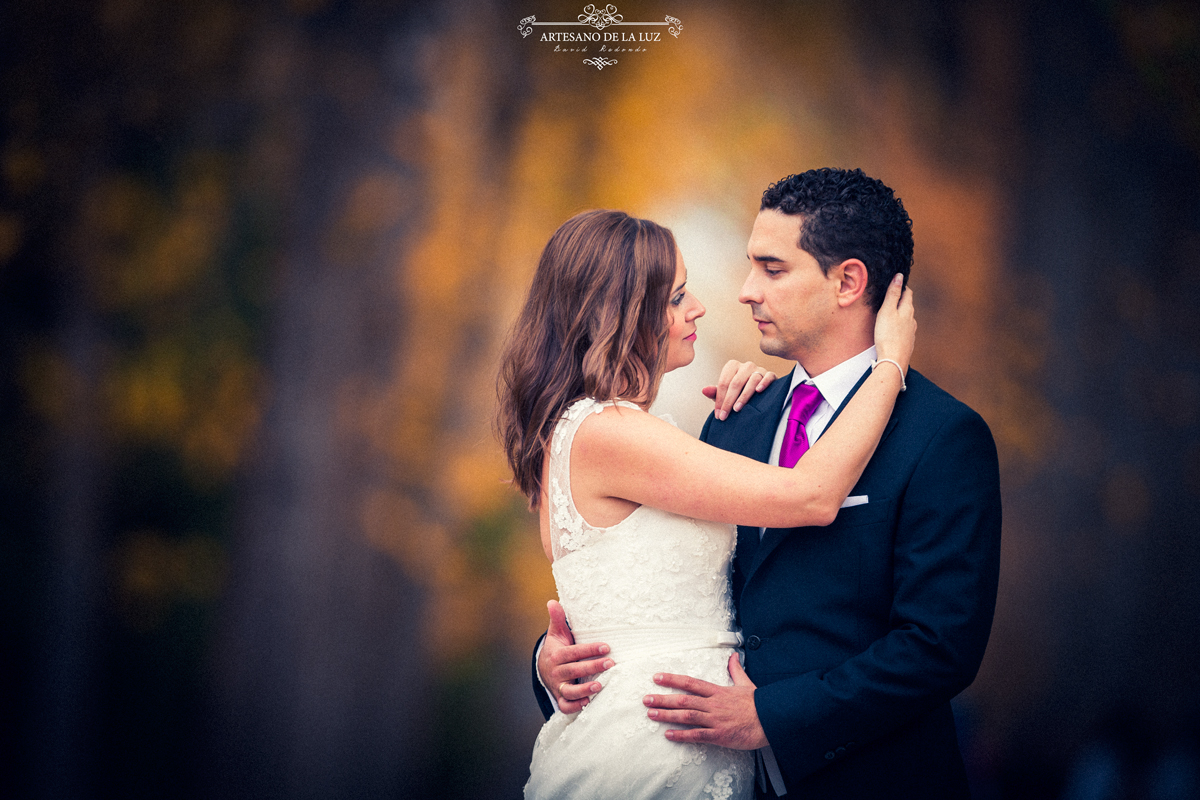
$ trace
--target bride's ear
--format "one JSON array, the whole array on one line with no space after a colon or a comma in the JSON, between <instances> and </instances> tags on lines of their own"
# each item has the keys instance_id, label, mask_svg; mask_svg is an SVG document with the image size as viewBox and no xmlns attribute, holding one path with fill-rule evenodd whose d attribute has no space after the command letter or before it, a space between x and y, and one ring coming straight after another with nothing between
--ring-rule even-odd
<instances>
[{"instance_id":1,"label":"bride's ear","mask_svg":"<svg viewBox=\"0 0 1200 800\"><path fill-rule=\"evenodd\" d=\"M860 259L852 258L844 261L832 268L837 274L838 281L837 294L838 305L844 308L852 305L864 296L868 283L868 272L864 263Z\"/></svg>"}]
</instances>

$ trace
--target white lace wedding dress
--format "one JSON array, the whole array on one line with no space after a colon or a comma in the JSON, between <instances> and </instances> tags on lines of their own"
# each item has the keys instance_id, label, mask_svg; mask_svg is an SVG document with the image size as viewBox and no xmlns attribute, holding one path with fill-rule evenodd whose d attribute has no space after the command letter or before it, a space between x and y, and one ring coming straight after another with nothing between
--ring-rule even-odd
<instances>
[{"instance_id":1,"label":"white lace wedding dress","mask_svg":"<svg viewBox=\"0 0 1200 800\"><path fill-rule=\"evenodd\" d=\"M557 711L543 727L534 747L526 798L647 798L712 798L716 800L745 800L753 796L754 753L706 745L672 742L664 737L666 726L647 717L643 695L668 691L652 682L655 672L685 674L722 685L731 685L727 664L739 637L731 630L733 621L729 577L735 534L734 526L695 520L642 505L615 526L596 529L585 522L576 509L571 495L569 464L573 436L589 413L600 413L607 405L586 397L571 405L557 425L551 443L548 492L554 577L577 643L600 641L608 643L616 665L596 678L605 688L579 713L567 715ZM633 404L620 401L627 413L644 413Z\"/></svg>"}]
</instances>

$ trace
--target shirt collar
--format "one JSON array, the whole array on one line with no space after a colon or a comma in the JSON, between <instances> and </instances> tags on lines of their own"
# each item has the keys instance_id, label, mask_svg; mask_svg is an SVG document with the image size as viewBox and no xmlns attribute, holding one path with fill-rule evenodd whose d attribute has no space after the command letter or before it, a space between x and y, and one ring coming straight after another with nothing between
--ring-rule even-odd
<instances>
[{"instance_id":1,"label":"shirt collar","mask_svg":"<svg viewBox=\"0 0 1200 800\"><path fill-rule=\"evenodd\" d=\"M812 379L798 362L793 372L788 397L797 385L804 382L809 382L816 386L823 398L834 409L839 408L849 393L876 358L877 352L874 344L866 350L844 361Z\"/></svg>"}]
</instances>

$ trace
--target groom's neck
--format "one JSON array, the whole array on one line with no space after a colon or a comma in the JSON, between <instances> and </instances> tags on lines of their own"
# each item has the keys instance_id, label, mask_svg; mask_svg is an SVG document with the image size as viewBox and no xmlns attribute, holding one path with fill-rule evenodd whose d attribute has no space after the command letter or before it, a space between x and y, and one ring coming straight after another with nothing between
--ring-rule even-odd
<instances>
[{"instance_id":1,"label":"groom's neck","mask_svg":"<svg viewBox=\"0 0 1200 800\"><path fill-rule=\"evenodd\" d=\"M843 331L841 335L826 337L818 346L807 352L796 354L793 359L797 361L811 377L815 377L868 349L874 344L873 316L869 328L864 325L858 325Z\"/></svg>"}]
</instances>

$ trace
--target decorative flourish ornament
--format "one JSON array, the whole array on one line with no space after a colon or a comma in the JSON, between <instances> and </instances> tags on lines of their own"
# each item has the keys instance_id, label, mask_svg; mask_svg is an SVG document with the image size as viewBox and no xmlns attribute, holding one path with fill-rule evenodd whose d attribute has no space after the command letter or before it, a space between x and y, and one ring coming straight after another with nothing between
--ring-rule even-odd
<instances>
[{"instance_id":1,"label":"decorative flourish ornament","mask_svg":"<svg viewBox=\"0 0 1200 800\"><path fill-rule=\"evenodd\" d=\"M598 70L602 70L604 66L610 66L618 63L616 59L612 59L610 60L599 56L591 59L584 59L583 63L595 66Z\"/></svg>"},{"instance_id":2,"label":"decorative flourish ornament","mask_svg":"<svg viewBox=\"0 0 1200 800\"><path fill-rule=\"evenodd\" d=\"M518 31L521 33L522 37L526 37L532 33L532 24L535 20L535 16L528 16L520 21L518 24Z\"/></svg>"},{"instance_id":3,"label":"decorative flourish ornament","mask_svg":"<svg viewBox=\"0 0 1200 800\"><path fill-rule=\"evenodd\" d=\"M589 4L583 9L584 13L578 16L579 23L590 25L598 29L603 29L611 25L618 24L623 21L623 16L616 13L617 9L614 5L610 4L603 9L598 9L593 5Z\"/></svg>"},{"instance_id":4,"label":"decorative flourish ornament","mask_svg":"<svg viewBox=\"0 0 1200 800\"><path fill-rule=\"evenodd\" d=\"M682 21L669 15L665 17L665 21L669 24L669 33L677 39L682 29Z\"/></svg>"}]
</instances>

